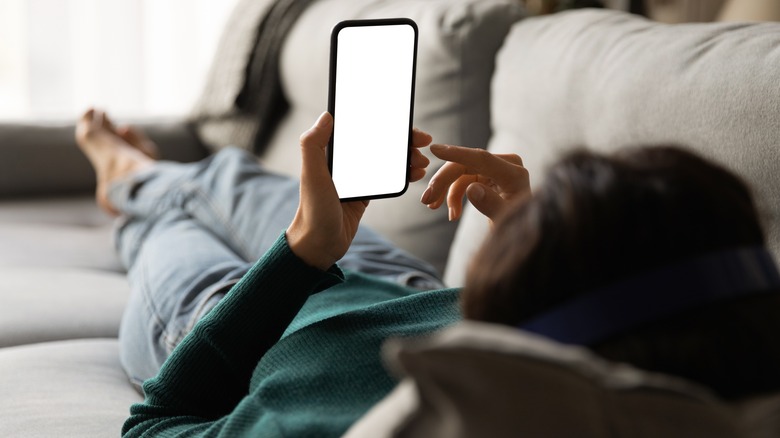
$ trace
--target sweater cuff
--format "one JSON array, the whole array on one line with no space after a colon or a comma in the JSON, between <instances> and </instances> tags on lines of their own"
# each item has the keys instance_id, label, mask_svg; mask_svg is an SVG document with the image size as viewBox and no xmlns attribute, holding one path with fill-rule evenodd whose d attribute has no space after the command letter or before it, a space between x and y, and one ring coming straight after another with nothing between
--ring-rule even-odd
<instances>
[{"instance_id":1,"label":"sweater cuff","mask_svg":"<svg viewBox=\"0 0 780 438\"><path fill-rule=\"evenodd\" d=\"M287 242L286 235L285 230L266 253L265 258L287 262L291 268L300 273L305 278L315 278L320 277L316 282L312 293L316 293L329 288L344 281L345 275L338 265L334 264L326 271L321 270L308 264L294 253Z\"/></svg>"}]
</instances>

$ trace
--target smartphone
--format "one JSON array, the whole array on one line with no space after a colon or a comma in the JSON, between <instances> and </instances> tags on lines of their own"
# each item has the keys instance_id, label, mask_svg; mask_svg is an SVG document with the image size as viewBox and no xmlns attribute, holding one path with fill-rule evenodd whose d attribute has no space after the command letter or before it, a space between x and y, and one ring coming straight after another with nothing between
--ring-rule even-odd
<instances>
[{"instance_id":1,"label":"smartphone","mask_svg":"<svg viewBox=\"0 0 780 438\"><path fill-rule=\"evenodd\" d=\"M342 21L334 27L331 38L329 98L328 108L334 119L333 133L328 146L328 159L330 172L340 199L347 201L394 197L403 194L408 187L416 66L418 31L415 21L404 18Z\"/></svg>"}]
</instances>

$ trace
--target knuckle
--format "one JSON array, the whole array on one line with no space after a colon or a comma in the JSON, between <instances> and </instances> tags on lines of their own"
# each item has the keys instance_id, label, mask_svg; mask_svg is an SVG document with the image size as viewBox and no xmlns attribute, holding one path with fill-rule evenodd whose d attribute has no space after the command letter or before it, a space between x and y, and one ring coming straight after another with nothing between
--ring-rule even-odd
<instances>
[{"instance_id":1,"label":"knuckle","mask_svg":"<svg viewBox=\"0 0 780 438\"><path fill-rule=\"evenodd\" d=\"M476 149L476 153L475 154L478 160L482 162L486 162L490 160L492 158L493 154L484 149Z\"/></svg>"},{"instance_id":2,"label":"knuckle","mask_svg":"<svg viewBox=\"0 0 780 438\"><path fill-rule=\"evenodd\" d=\"M522 166L523 164L522 158L517 154L513 153L511 154L499 154L498 156L505 161L510 163L516 165Z\"/></svg>"},{"instance_id":3,"label":"knuckle","mask_svg":"<svg viewBox=\"0 0 780 438\"><path fill-rule=\"evenodd\" d=\"M313 140L314 135L313 134L312 130L308 130L300 135L299 140L301 146L306 146L310 144Z\"/></svg>"},{"instance_id":4,"label":"knuckle","mask_svg":"<svg viewBox=\"0 0 780 438\"><path fill-rule=\"evenodd\" d=\"M475 170L479 169L480 172L485 169L490 163L493 158L493 155L485 149L472 149L471 155L472 155L470 166L475 168Z\"/></svg>"}]
</instances>

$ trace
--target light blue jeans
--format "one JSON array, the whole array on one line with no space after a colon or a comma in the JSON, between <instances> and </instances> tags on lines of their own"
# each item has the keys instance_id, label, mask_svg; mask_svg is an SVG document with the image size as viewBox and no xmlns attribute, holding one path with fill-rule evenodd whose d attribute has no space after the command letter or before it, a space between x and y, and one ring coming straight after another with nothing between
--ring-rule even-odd
<instances>
[{"instance_id":1,"label":"light blue jeans","mask_svg":"<svg viewBox=\"0 0 780 438\"><path fill-rule=\"evenodd\" d=\"M115 244L121 259L128 272L131 295L122 320L119 333L121 362L132 382L137 385L155 375L172 350L193 327L247 271L289 225L298 205L298 181L261 169L255 157L239 149L228 148L200 162L189 164L161 162L129 179L113 184L109 191L109 200L123 213L116 227ZM374 275L421 290L444 288L440 278L433 267L401 250L362 225L351 247L339 264L342 268Z\"/></svg>"}]
</instances>

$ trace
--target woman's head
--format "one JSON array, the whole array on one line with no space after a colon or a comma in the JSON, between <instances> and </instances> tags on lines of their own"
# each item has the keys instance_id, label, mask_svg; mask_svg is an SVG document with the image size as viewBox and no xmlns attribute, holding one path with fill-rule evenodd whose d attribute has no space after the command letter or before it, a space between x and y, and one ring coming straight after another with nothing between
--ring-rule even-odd
<instances>
[{"instance_id":1,"label":"woman's head","mask_svg":"<svg viewBox=\"0 0 780 438\"><path fill-rule=\"evenodd\" d=\"M743 182L730 172L691 153L675 147L646 147L605 155L582 151L570 153L553 166L532 199L512 206L495 224L494 229L470 265L462 298L462 308L465 318L516 326L575 297L652 269L713 251L763 244L764 239L750 192ZM677 375L706 385L725 398L735 398L780 389L780 346L774 336L780 328L780 293L755 295L692 309L619 333L590 346L597 353L610 360L630 363L640 368Z\"/></svg>"},{"instance_id":2,"label":"woman's head","mask_svg":"<svg viewBox=\"0 0 780 438\"><path fill-rule=\"evenodd\" d=\"M515 325L556 306L571 298L665 264L716 250L763 243L763 236L749 189L732 173L691 153L675 147L647 147L625 150L612 156L583 151L572 152L552 166L532 199L512 206L495 224L494 230L470 265L462 303L465 317L472 319Z\"/></svg>"}]
</instances>

